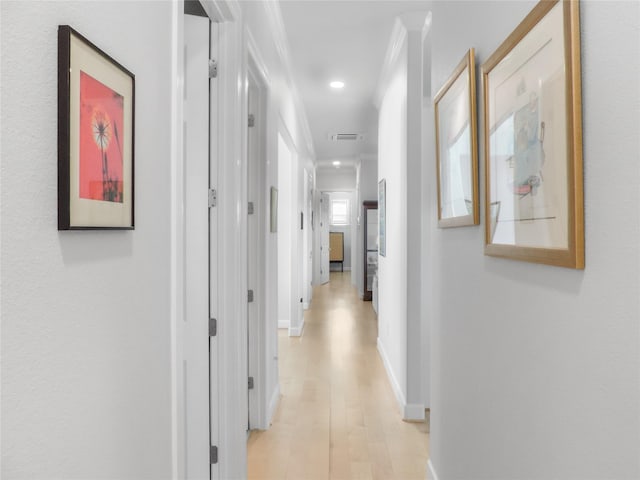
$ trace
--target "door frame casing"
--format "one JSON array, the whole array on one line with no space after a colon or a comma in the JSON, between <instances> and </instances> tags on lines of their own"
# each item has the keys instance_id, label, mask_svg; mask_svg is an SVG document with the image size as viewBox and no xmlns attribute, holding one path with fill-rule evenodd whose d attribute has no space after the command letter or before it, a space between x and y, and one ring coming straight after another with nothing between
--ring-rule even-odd
<instances>
[{"instance_id":1,"label":"door frame casing","mask_svg":"<svg viewBox=\"0 0 640 480\"><path fill-rule=\"evenodd\" d=\"M269 404L270 400L268 391L270 367L274 362L277 376L277 342L275 352L269 341L270 330L277 331L277 315L272 313L272 306L274 294L267 285L277 285L277 262L273 261L271 253L277 237L270 232L269 216L271 172L268 171L268 163L272 154L267 141L268 115L268 103L270 87L270 81L267 69L251 32L248 29L245 33L247 41L247 97L250 102L248 112L254 115L255 123L248 135L248 140L254 148L254 152L248 151L248 181L249 201L254 202L254 216L248 221L254 221L254 228L250 230L248 240L250 247L255 249L254 256L255 265L249 264L249 285L255 292L253 304L249 306L248 332L249 336L249 375L254 378L254 389L249 391L249 428L266 430L269 426L272 414Z\"/></svg>"},{"instance_id":2,"label":"door frame casing","mask_svg":"<svg viewBox=\"0 0 640 480\"><path fill-rule=\"evenodd\" d=\"M212 443L218 446L218 463L212 467L212 478L246 478L246 436L242 423L246 424L247 405L246 401L247 383L242 371L246 372L246 329L238 319L246 316L246 218L237 219L238 208L246 213L246 129L240 120L241 112L246 112L246 93L236 79L246 76L246 63L241 55L244 49L240 6L237 0L202 0L202 5L212 21L219 24L219 72L217 82L219 103L215 121L218 141L214 153L221 159L216 178L218 182L218 204L216 212L219 222L218 248L217 269L212 274L212 297L217 298L218 346L217 358L212 358L212 374L217 380L211 391L211 413ZM185 297L185 230L184 202L185 198L184 123L184 0L172 1L171 84L172 121L171 134L172 145L171 160L171 298L172 452L172 478L183 479L186 465L185 444L185 418L188 413L182 400L185 379L183 370L185 346L184 327Z\"/></svg>"}]
</instances>

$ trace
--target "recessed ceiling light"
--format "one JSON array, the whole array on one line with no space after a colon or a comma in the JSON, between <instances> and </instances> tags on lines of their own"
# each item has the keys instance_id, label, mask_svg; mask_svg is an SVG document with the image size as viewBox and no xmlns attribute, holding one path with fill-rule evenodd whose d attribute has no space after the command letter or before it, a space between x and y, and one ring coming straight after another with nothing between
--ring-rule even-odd
<instances>
[{"instance_id":1,"label":"recessed ceiling light","mask_svg":"<svg viewBox=\"0 0 640 480\"><path fill-rule=\"evenodd\" d=\"M331 163L335 166L338 166L342 163L339 161L334 161Z\"/></svg>"},{"instance_id":2,"label":"recessed ceiling light","mask_svg":"<svg viewBox=\"0 0 640 480\"><path fill-rule=\"evenodd\" d=\"M336 89L341 89L345 86L344 82L340 81L333 81L330 83L330 87Z\"/></svg>"}]
</instances>

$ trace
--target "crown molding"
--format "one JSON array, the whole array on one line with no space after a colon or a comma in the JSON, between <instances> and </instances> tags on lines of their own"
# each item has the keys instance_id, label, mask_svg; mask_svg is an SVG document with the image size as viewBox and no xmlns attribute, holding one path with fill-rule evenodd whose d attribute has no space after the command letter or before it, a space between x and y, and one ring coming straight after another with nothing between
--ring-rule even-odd
<instances>
[{"instance_id":1,"label":"crown molding","mask_svg":"<svg viewBox=\"0 0 640 480\"><path fill-rule=\"evenodd\" d=\"M423 38L427 33L431 25L431 21L432 15L430 11L407 12L398 16L395 21L388 45L378 83L374 96L374 104L379 110L385 93L388 88L401 53L409 32L421 32Z\"/></svg>"},{"instance_id":2,"label":"crown molding","mask_svg":"<svg viewBox=\"0 0 640 480\"><path fill-rule=\"evenodd\" d=\"M239 0L202 0L201 3L203 7L210 19L218 22L235 21L239 20L241 16L241 9Z\"/></svg>"},{"instance_id":3,"label":"crown molding","mask_svg":"<svg viewBox=\"0 0 640 480\"><path fill-rule=\"evenodd\" d=\"M313 159L315 159L315 150L306 112L298 89L294 79L289 44L279 3L278 1L264 1L262 3L266 11L269 24L274 40L278 54L283 64L286 82L291 92L295 107L296 115L300 124L307 150Z\"/></svg>"},{"instance_id":4,"label":"crown molding","mask_svg":"<svg viewBox=\"0 0 640 480\"><path fill-rule=\"evenodd\" d=\"M245 28L245 32L247 40L247 46L248 52L251 62L253 62L253 67L249 67L251 71L255 67L256 73L261 76L263 81L268 85L270 84L270 74L261 52L249 28Z\"/></svg>"}]
</instances>

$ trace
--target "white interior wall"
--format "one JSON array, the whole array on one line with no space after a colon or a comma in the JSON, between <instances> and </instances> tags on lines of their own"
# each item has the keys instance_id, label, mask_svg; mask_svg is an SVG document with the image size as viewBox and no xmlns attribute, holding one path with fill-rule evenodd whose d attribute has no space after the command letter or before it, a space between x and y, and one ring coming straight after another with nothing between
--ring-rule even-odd
<instances>
[{"instance_id":1,"label":"white interior wall","mask_svg":"<svg viewBox=\"0 0 640 480\"><path fill-rule=\"evenodd\" d=\"M309 200L310 178L305 167L303 170L303 205L301 223L303 241L302 246L303 255L302 256L302 277L303 283L302 288L303 304L303 308L307 309L309 305L310 278L309 265L310 248L308 240L310 227L308 205Z\"/></svg>"},{"instance_id":2,"label":"white interior wall","mask_svg":"<svg viewBox=\"0 0 640 480\"><path fill-rule=\"evenodd\" d=\"M81 2L4 2L0 2L2 87L1 93L2 131L1 225L2 231L2 477L10 478L169 478L172 474L170 276L170 244L171 66L172 4L164 2L126 2L96 1L88 8ZM135 203L135 231L57 231L57 25L71 25L136 74Z\"/></svg>"},{"instance_id":3,"label":"white interior wall","mask_svg":"<svg viewBox=\"0 0 640 480\"><path fill-rule=\"evenodd\" d=\"M302 335L304 324L303 303L304 305L304 285L303 264L305 263L304 248L304 233L301 222L301 215L304 211L304 161L300 155L296 154L293 159L292 184L292 188L293 196L291 204L291 209L292 247L289 253L291 257L291 298L292 302L291 307L291 323L289 331L289 336L298 336ZM296 148L292 145L292 149Z\"/></svg>"},{"instance_id":4,"label":"white interior wall","mask_svg":"<svg viewBox=\"0 0 640 480\"><path fill-rule=\"evenodd\" d=\"M581 9L586 269L579 271L483 256L483 227L438 229L433 218L423 239L429 268L433 270L432 335L431 463L440 480L463 478L579 478L623 480L640 477L640 275L639 167L640 73L637 60L640 56L640 5L636 2L582 2ZM482 64L537 2L433 2L432 93L439 88L468 49L474 45L478 64ZM426 167L432 174L424 188L429 191L425 208L436 212L435 173L435 148L426 150ZM483 139L479 134L481 166L483 162ZM479 133L484 126L479 114Z\"/></svg>"},{"instance_id":5,"label":"white interior wall","mask_svg":"<svg viewBox=\"0 0 640 480\"><path fill-rule=\"evenodd\" d=\"M302 239L299 227L299 215L304 207L303 175L304 169L313 170L313 155L299 99L290 82L289 73L288 58L283 38L284 29L277 2L240 2L244 25L263 61L270 79L270 96L267 108L267 138L275 138L278 132L286 132L288 146L295 159L292 169L292 197L288 204L291 224L297 227L292 235L292 246L296 249L288 251L288 256L294 260L288 277L295 279L291 284L290 307L295 318L293 328L290 332L295 335L302 330L302 306L298 300L303 296L302 255ZM275 147L268 159L268 164L275 163ZM275 295L274 291L267 287L267 295ZM277 379L276 370L271 369L271 376ZM277 336L273 336L270 341L277 345ZM279 210L279 217L284 214L284 210ZM272 358L277 358L276 349ZM292 327L291 322L286 327Z\"/></svg>"},{"instance_id":6,"label":"white interior wall","mask_svg":"<svg viewBox=\"0 0 640 480\"><path fill-rule=\"evenodd\" d=\"M270 195L270 187L278 185L278 135L281 131L289 133L289 143L288 148L293 150L297 157L308 170L313 170L313 165L309 165L312 157L306 140L305 131L300 115L299 104L289 82L281 34L283 29L277 3L273 2L240 2L244 27L252 49L259 58L268 82L269 94L266 103L266 168L267 196ZM265 294L267 302L266 325L267 342L265 360L267 362L265 383L266 397L269 401L268 410L268 420L274 415L279 396L277 329L278 325L288 328L290 323L283 324L278 321L279 301L280 268L282 255L278 250L280 232L269 234L266 248L267 264L265 275ZM291 251L287 251L286 259L291 259ZM279 209L278 216L283 215L285 210ZM289 281L293 275L289 268ZM293 222L293 212L289 220ZM270 301L278 297L278 302ZM294 204L289 200L289 207Z\"/></svg>"},{"instance_id":7,"label":"white interior wall","mask_svg":"<svg viewBox=\"0 0 640 480\"><path fill-rule=\"evenodd\" d=\"M422 184L422 76L423 38L428 29L430 18L429 12L414 12L398 17L392 34L378 91L379 113L379 153L378 178L386 180L386 257L379 255L378 278L378 299L379 333L378 346L404 419L423 420L429 400L426 396L428 381L428 366L425 362L423 334L428 317L423 316L421 299L422 283L421 237L422 233Z\"/></svg>"},{"instance_id":8,"label":"white interior wall","mask_svg":"<svg viewBox=\"0 0 640 480\"><path fill-rule=\"evenodd\" d=\"M318 168L316 171L316 188L321 191L350 191L355 189L356 183L356 173L355 169L349 168Z\"/></svg>"},{"instance_id":9,"label":"white interior wall","mask_svg":"<svg viewBox=\"0 0 640 480\"><path fill-rule=\"evenodd\" d=\"M291 271L292 267L292 217L291 213L292 205L292 155L287 144L280 134L278 134L278 211L277 220L278 226L277 230L278 252L278 328L291 328L292 281Z\"/></svg>"},{"instance_id":10,"label":"white interior wall","mask_svg":"<svg viewBox=\"0 0 640 480\"><path fill-rule=\"evenodd\" d=\"M378 319L379 323L378 346L388 372L393 389L400 404L406 404L407 378L407 238L407 98L407 47L405 41L380 106L379 121L378 178L386 180L386 258L379 254L378 267Z\"/></svg>"}]
</instances>

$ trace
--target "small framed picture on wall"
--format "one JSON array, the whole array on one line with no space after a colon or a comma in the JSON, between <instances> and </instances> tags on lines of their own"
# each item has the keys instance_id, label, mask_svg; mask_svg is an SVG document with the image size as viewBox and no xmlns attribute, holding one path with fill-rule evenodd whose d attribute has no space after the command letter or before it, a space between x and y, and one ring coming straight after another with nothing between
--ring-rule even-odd
<instances>
[{"instance_id":1,"label":"small framed picture on wall","mask_svg":"<svg viewBox=\"0 0 640 480\"><path fill-rule=\"evenodd\" d=\"M91 229L134 229L134 138L135 78L133 74L71 27L63 25L58 28L58 230Z\"/></svg>"}]
</instances>

